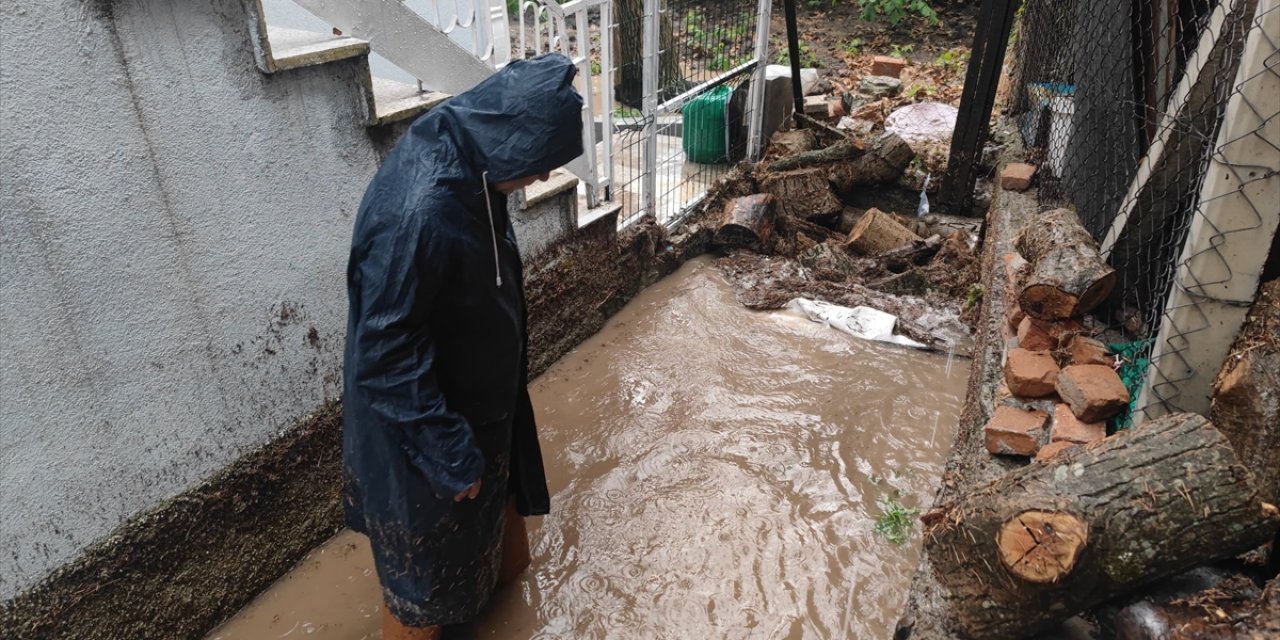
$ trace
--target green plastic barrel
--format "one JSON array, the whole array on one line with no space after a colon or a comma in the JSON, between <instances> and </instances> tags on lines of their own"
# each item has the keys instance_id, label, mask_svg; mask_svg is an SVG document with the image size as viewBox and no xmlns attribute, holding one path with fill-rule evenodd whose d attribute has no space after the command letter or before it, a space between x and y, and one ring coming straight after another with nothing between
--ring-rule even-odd
<instances>
[{"instance_id":1,"label":"green plastic barrel","mask_svg":"<svg viewBox=\"0 0 1280 640\"><path fill-rule=\"evenodd\" d=\"M726 86L719 86L712 89L688 102L682 111L682 145L687 158L692 162L704 164L713 164L727 161L729 148L727 118L729 101L733 90Z\"/></svg>"}]
</instances>

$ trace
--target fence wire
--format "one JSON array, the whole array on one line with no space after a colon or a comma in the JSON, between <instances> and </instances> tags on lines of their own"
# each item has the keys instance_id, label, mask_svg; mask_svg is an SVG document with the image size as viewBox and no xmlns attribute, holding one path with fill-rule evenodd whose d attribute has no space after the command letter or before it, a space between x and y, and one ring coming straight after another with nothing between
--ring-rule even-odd
<instances>
[{"instance_id":1,"label":"fence wire","mask_svg":"<svg viewBox=\"0 0 1280 640\"><path fill-rule=\"evenodd\" d=\"M1189 231L1208 203L1201 199L1208 170L1234 142L1218 140L1229 101L1247 87L1237 77L1249 32L1262 29L1257 0L1027 0L1020 12L1005 108L1016 120L1031 159L1040 166L1042 205L1075 208L1086 228L1101 244L1118 276L1115 292L1099 313L1105 321L1124 332L1131 361L1128 382L1142 382L1180 268L1192 262L1183 252ZM1168 374L1149 402L1176 406L1177 382L1186 369L1171 361L1153 365ZM1248 195L1250 181L1275 175L1276 166L1241 168L1236 194ZM1266 34L1270 44L1266 73L1277 73L1276 34ZM1196 328L1185 326L1164 339L1185 345ZM1277 105L1258 105L1261 123L1274 122ZM1250 202L1257 211L1277 203ZM1177 359L1177 348L1164 351L1166 358ZM1219 252L1220 243L1211 243L1204 251Z\"/></svg>"},{"instance_id":2,"label":"fence wire","mask_svg":"<svg viewBox=\"0 0 1280 640\"><path fill-rule=\"evenodd\" d=\"M651 102L645 103L643 76L644 1L628 0L615 3L618 86L614 90L619 107L615 114L616 199L624 204L620 223L626 225L646 214L644 195L647 179L653 190L652 213L660 224L674 225L734 163L745 158L750 117L749 81L754 68L759 3L755 0L665 0L660 3L656 81ZM646 137L646 127L651 127L652 138ZM652 152L652 163L645 161Z\"/></svg>"}]
</instances>

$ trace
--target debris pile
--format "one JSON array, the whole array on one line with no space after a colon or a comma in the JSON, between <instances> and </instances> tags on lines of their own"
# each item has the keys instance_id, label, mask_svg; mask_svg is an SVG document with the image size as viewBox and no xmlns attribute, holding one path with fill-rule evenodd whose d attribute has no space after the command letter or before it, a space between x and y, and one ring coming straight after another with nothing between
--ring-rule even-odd
<instances>
[{"instance_id":1,"label":"debris pile","mask_svg":"<svg viewBox=\"0 0 1280 640\"><path fill-rule=\"evenodd\" d=\"M971 322L978 303L978 265L974 250L979 220L941 215L906 216L875 208L862 210L849 203L899 179L916 154L899 135L883 132L869 140L856 139L830 128L817 127L776 133L761 163L736 167L706 199L701 224L713 226L714 244L725 255L718 264L737 289L739 301L753 309L781 309L799 297L850 307L868 307L898 316L896 333L931 349L967 355L971 348Z\"/></svg>"}]
</instances>

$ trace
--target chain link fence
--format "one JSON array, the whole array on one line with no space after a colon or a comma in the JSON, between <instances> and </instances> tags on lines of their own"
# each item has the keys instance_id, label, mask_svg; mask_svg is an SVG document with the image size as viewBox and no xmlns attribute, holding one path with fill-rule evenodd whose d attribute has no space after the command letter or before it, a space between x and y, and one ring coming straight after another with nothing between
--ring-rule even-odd
<instances>
[{"instance_id":1,"label":"chain link fence","mask_svg":"<svg viewBox=\"0 0 1280 640\"><path fill-rule=\"evenodd\" d=\"M1266 255L1244 259L1226 251L1230 235L1273 230L1277 202L1262 201L1266 190L1254 189L1258 181L1277 179L1275 154L1245 159L1231 150L1247 140L1275 152L1280 95L1267 95L1280 67L1280 33L1273 32L1277 3L1253 0L1029 0L1020 8L1004 106L1017 125L1032 161L1041 167L1039 196L1044 206L1073 208L1117 271L1117 285L1109 302L1098 311L1102 320L1120 331L1128 369L1121 371L1135 393L1135 409L1146 414L1181 408L1179 382L1203 374L1181 353L1214 323L1205 313L1186 315L1186 307L1201 307L1228 280L1244 276L1256 279ZM1226 174L1230 188L1205 182L1216 166ZM1228 224L1218 208L1231 198ZM1229 303L1248 306L1253 293ZM1149 393L1137 394L1148 376Z\"/></svg>"}]
</instances>

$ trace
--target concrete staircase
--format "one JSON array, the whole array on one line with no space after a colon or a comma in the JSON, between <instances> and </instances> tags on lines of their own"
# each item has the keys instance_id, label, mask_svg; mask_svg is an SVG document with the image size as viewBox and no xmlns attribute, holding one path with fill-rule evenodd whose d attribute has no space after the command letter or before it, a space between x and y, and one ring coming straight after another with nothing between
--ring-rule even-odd
<instances>
[{"instance_id":1,"label":"concrete staircase","mask_svg":"<svg viewBox=\"0 0 1280 640\"><path fill-rule=\"evenodd\" d=\"M251 26L255 60L260 71L270 75L331 64L356 62L364 66L357 89L364 109L363 120L369 128L408 122L449 98L452 94L375 76L368 72L368 58L374 50L369 40L335 28L333 34L279 27L267 24L260 0L255 0ZM513 221L525 261L534 260L559 240L572 236L579 227L617 213L621 206L609 202L591 209L576 177L568 170L562 169L553 173L551 179L514 195L511 202ZM459 66L450 84L460 91L480 82L495 71L413 13L413 18L399 16L411 25L410 34L446 51L436 68L428 69L413 66L422 56L408 49L403 32L397 35L388 58L399 66L408 59L407 72L431 72L437 76L451 63ZM357 25L359 17L349 8L357 4L322 0L295 0L302 6L323 19L344 25ZM393 18L408 10L396 0L391 0ZM365 27L356 31L357 35L378 35L376 31ZM388 51L380 46L378 52L387 55ZM389 39L376 40L384 46Z\"/></svg>"}]
</instances>

